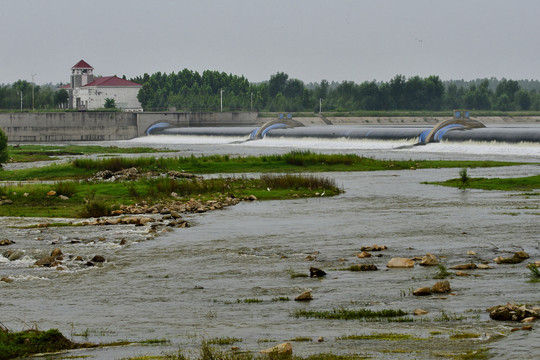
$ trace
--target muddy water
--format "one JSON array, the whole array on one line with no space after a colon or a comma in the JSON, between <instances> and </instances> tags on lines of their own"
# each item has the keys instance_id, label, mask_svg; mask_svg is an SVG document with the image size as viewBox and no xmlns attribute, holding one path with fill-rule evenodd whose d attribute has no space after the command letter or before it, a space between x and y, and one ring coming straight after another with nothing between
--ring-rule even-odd
<instances>
[{"instance_id":1,"label":"muddy water","mask_svg":"<svg viewBox=\"0 0 540 360\"><path fill-rule=\"evenodd\" d=\"M539 283L530 283L525 263L517 265L496 265L491 260L499 255L508 256L519 249L528 252L533 260L540 260L539 218L538 197L498 191L460 190L427 185L420 183L457 177L458 168L414 171L322 174L334 178L346 191L338 197L244 203L219 211L189 216L191 228L168 230L158 226L156 234L145 227L80 227L13 229L9 225L42 222L46 219L1 219L0 239L9 238L17 243L1 250L23 251L23 255L14 262L0 256L0 275L14 279L11 284L0 282L1 324L15 331L37 325L41 329L57 328L74 340L100 342L127 340L167 339L171 342L154 346L136 346L79 351L73 354L95 359L118 359L134 356L174 353L179 349L196 349L202 338L235 337L243 340L234 344L244 350L257 351L281 342L307 336L313 341L293 341L294 352L299 355L328 352L355 353L382 359L429 359L439 356L486 348L492 357L533 359L540 354L538 330L509 332L520 324L491 321L485 308L511 302L540 305ZM428 252L435 254L447 267L472 262L490 261L493 270L468 270L470 276L449 278L453 294L421 298L411 295L415 288L433 285L436 269L417 266L411 269L386 269L389 258L422 256ZM419 307L430 312L412 322L395 323L296 318L292 315L298 310L328 310L340 308L401 309L410 312ZM88 259L98 253L108 260L102 265L90 268L74 260L65 261L65 270L33 268L31 263L56 247L61 248L67 258L78 256ZM521 176L538 174L538 166L468 170L471 176ZM345 336L388 332L410 334L415 338L401 341L339 339ZM389 249L370 259L359 259L354 255L361 247L374 244L386 245ZM291 278L290 273L308 273L311 266L325 269L328 277L321 279ZM373 263L380 269L375 272L351 272L343 269L362 263ZM291 300L306 289L311 289L314 299L307 304ZM450 340L450 335L463 332L479 334L478 339ZM477 252L476 256L466 255L469 250ZM278 296L292 301L276 301ZM245 302L254 298L261 302ZM325 342L316 342L321 335Z\"/></svg>"}]
</instances>

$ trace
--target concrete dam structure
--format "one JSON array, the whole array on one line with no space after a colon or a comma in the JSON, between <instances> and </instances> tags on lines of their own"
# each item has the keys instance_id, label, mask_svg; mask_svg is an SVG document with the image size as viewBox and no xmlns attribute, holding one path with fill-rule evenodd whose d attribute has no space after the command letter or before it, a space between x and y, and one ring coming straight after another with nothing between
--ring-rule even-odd
<instances>
[{"instance_id":1,"label":"concrete dam structure","mask_svg":"<svg viewBox=\"0 0 540 360\"><path fill-rule=\"evenodd\" d=\"M0 127L8 137L9 143L36 143L82 141L104 141L127 140L146 135L148 129L157 124L166 124L173 127L208 127L253 126L262 124L258 119L258 113L254 112L239 113L235 112L204 113L148 112L133 113L127 112L67 112L39 113L18 112L14 113L0 113Z\"/></svg>"}]
</instances>

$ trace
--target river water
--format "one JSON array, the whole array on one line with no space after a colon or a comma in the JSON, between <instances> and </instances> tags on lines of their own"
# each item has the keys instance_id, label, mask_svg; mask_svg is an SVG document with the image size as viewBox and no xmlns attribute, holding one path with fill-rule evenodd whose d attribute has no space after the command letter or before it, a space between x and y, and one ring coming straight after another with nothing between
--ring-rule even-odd
<instances>
[{"instance_id":1,"label":"river water","mask_svg":"<svg viewBox=\"0 0 540 360\"><path fill-rule=\"evenodd\" d=\"M240 350L257 351L290 340L297 355L322 353L354 353L378 359L432 359L486 349L489 357L500 359L532 359L540 357L539 330L510 332L523 324L491 321L485 308L509 302L540 306L540 283L531 283L526 263L500 266L491 261L498 256L510 256L517 250L527 251L532 260L540 260L540 212L538 195L498 191L460 190L421 183L458 177L459 168L399 171L328 173L345 191L341 196L281 201L248 202L217 211L185 216L192 226L184 229L149 228L129 226L22 228L12 226L73 219L0 219L0 238L17 242L0 250L19 251L19 259L11 261L0 255L0 276L15 280L10 283L0 282L0 324L14 331L35 327L42 329L57 328L70 339L90 342L168 340L152 346L142 344L72 352L68 356L92 359L121 359L133 356L175 354L180 349L196 352L202 339L234 337ZM520 160L531 164L514 167L469 169L471 177L509 177L539 174L540 146L532 144L442 143L416 147L397 141L363 141L300 139L269 139L244 143L242 139L175 136L154 136L110 145L128 146L145 145L178 150L171 155L226 153L234 155L283 153L295 149L311 149L323 152L346 152L387 159L467 159ZM419 297L411 295L415 288L434 285L437 268L416 266L409 269L386 269L386 263L393 257L413 257L433 253L448 268L459 264L489 262L493 269L467 271L470 276L451 276L452 293L441 296ZM337 309L401 309L410 313L419 307L430 312L409 322L309 319L293 316L297 310L328 310ZM67 259L62 270L31 267L34 261L59 247ZM396 333L413 336L399 341L385 340L345 340L345 336ZM386 245L388 249L363 260L354 255L362 246ZM100 254L108 260L101 266L89 267L73 259L77 256L87 259ZM327 271L326 278L292 277L292 273L308 274L311 266ZM380 270L371 272L346 271L352 264L375 264ZM308 288L315 298L310 302L297 302L292 299ZM478 337L453 340L453 334L477 333Z\"/></svg>"}]
</instances>

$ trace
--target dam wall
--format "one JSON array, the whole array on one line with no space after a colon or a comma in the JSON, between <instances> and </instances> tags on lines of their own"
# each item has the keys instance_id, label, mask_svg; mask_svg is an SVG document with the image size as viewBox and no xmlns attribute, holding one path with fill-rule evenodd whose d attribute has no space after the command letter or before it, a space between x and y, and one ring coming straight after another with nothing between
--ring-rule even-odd
<instances>
[{"instance_id":1,"label":"dam wall","mask_svg":"<svg viewBox=\"0 0 540 360\"><path fill-rule=\"evenodd\" d=\"M220 127L261 125L263 120L259 120L256 112L237 113L233 112L199 113L157 112L140 113L118 112L65 112L43 113L15 112L13 113L0 113L0 127L8 137L9 143L35 143L85 141L104 141L127 140L146 135L147 128L157 123L166 123L178 127Z\"/></svg>"}]
</instances>

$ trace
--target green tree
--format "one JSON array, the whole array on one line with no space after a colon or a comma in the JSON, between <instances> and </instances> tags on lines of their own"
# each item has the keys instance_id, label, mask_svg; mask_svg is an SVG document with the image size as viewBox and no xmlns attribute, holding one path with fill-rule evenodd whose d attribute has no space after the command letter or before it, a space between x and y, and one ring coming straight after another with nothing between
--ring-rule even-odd
<instances>
[{"instance_id":1,"label":"green tree","mask_svg":"<svg viewBox=\"0 0 540 360\"><path fill-rule=\"evenodd\" d=\"M2 164L7 162L7 161L9 157L7 145L8 141L8 139L6 135L3 131L4 130L0 129L0 169L2 168Z\"/></svg>"},{"instance_id":2,"label":"green tree","mask_svg":"<svg viewBox=\"0 0 540 360\"><path fill-rule=\"evenodd\" d=\"M105 101L104 108L108 109L112 109L116 108L116 104L114 99L110 98L106 98Z\"/></svg>"},{"instance_id":3,"label":"green tree","mask_svg":"<svg viewBox=\"0 0 540 360\"><path fill-rule=\"evenodd\" d=\"M57 106L64 104L65 104L68 102L69 96L68 92L64 89L57 90L54 96L54 104Z\"/></svg>"}]
</instances>

